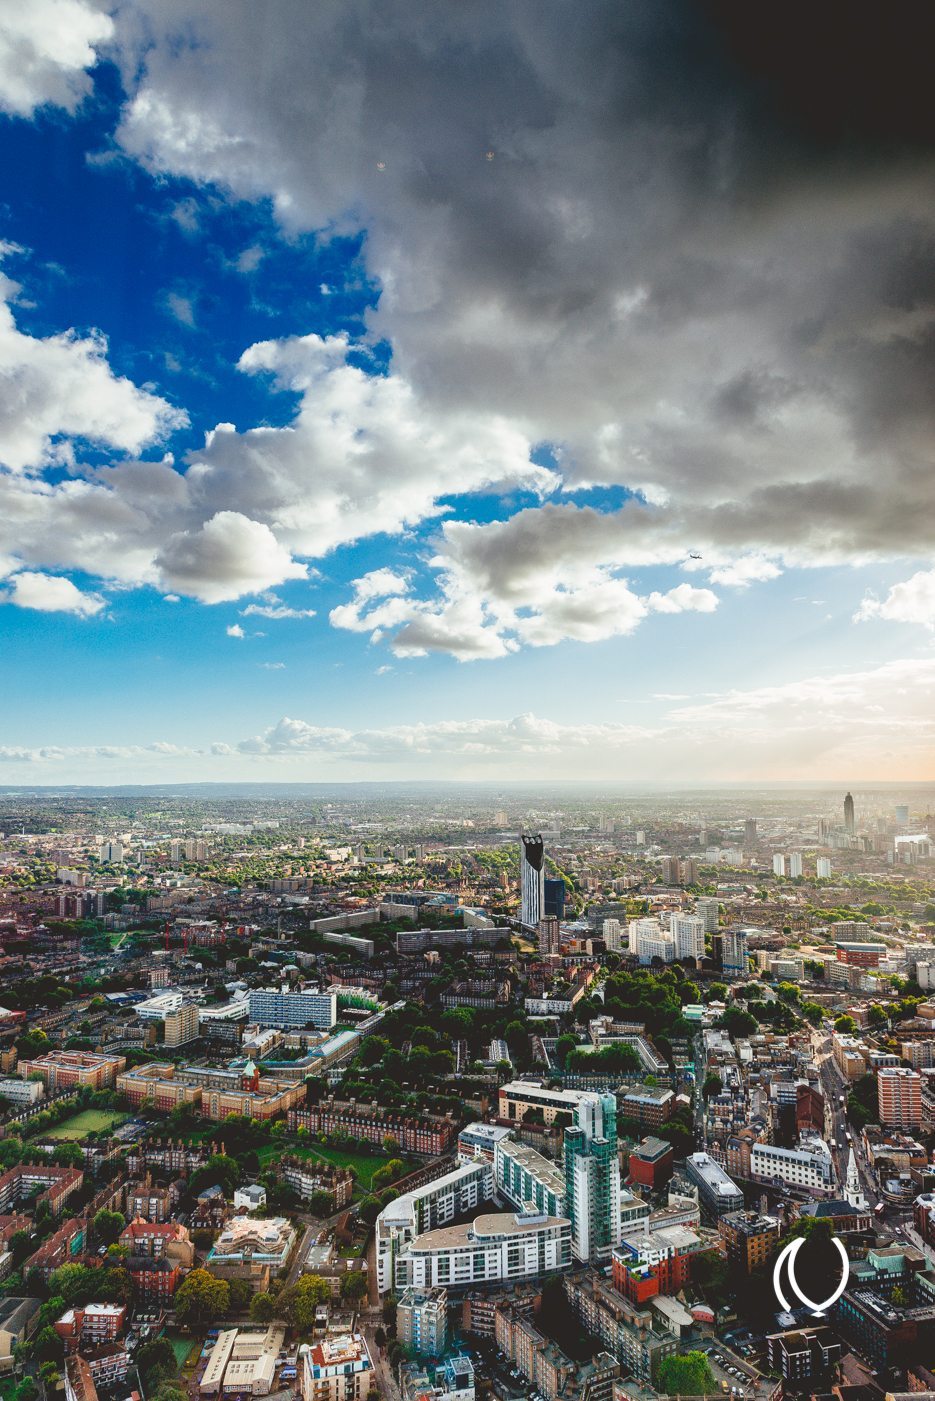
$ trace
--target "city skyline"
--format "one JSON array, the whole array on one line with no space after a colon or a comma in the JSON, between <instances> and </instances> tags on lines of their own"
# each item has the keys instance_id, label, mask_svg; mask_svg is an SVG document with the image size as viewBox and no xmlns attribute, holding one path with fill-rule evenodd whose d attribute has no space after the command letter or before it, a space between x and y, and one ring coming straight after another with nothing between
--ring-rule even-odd
<instances>
[{"instance_id":1,"label":"city skyline","mask_svg":"<svg viewBox=\"0 0 935 1401\"><path fill-rule=\"evenodd\" d=\"M302 780L569 780L684 784L935 779L935 532L931 514L932 132L919 102L928 19L914 37L894 18L847 24L845 63L834 22L812 25L807 58L767 14L754 24L722 7L594 3L584 16L489 4L427 13L395 3L375 28L364 5L285 3L260 19L248 0L150 0L114 10L93 0L39 0L0 17L0 294L0 619L4 642L2 773L11 786Z\"/></svg>"}]
</instances>

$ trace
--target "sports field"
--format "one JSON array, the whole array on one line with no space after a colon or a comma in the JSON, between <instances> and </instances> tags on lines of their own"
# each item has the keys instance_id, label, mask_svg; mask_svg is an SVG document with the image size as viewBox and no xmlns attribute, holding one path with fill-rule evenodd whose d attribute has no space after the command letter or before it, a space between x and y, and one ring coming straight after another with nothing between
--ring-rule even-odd
<instances>
[{"instance_id":1,"label":"sports field","mask_svg":"<svg viewBox=\"0 0 935 1401\"><path fill-rule=\"evenodd\" d=\"M90 1134L106 1130L124 1122L129 1116L125 1113L92 1109L82 1111L64 1120L42 1136L53 1140L70 1141L81 1140Z\"/></svg>"}]
</instances>

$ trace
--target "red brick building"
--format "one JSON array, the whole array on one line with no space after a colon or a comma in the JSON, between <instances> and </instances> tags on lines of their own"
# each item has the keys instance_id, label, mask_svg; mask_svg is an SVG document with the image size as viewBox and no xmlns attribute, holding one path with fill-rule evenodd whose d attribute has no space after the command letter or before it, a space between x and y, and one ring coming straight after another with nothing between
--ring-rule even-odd
<instances>
[{"instance_id":1,"label":"red brick building","mask_svg":"<svg viewBox=\"0 0 935 1401\"><path fill-rule=\"evenodd\" d=\"M654 1190L662 1187L672 1176L674 1155L672 1146L669 1142L649 1135L630 1153L628 1170L629 1182L634 1185L644 1186Z\"/></svg>"},{"instance_id":2,"label":"red brick building","mask_svg":"<svg viewBox=\"0 0 935 1401\"><path fill-rule=\"evenodd\" d=\"M450 1150L456 1137L457 1127L452 1119L428 1115L416 1117L394 1114L382 1109L377 1104L364 1105L353 1102L342 1102L328 1099L317 1106L290 1110L287 1124L292 1132L302 1127L313 1133L341 1132L370 1143L381 1144L387 1135L396 1139L402 1151L427 1156L438 1156Z\"/></svg>"}]
</instances>

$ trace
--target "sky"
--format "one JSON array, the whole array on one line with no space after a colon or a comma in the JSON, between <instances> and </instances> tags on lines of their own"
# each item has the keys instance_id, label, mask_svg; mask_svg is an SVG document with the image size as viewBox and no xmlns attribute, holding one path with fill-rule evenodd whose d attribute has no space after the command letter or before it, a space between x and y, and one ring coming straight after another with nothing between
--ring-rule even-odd
<instances>
[{"instance_id":1,"label":"sky","mask_svg":"<svg viewBox=\"0 0 935 1401\"><path fill-rule=\"evenodd\" d=\"M572 778L664 782L935 779L935 115L928 69L935 19L928 4L759 7L722 0L509 0L432 5L370 0L0 0L0 783Z\"/></svg>"}]
</instances>

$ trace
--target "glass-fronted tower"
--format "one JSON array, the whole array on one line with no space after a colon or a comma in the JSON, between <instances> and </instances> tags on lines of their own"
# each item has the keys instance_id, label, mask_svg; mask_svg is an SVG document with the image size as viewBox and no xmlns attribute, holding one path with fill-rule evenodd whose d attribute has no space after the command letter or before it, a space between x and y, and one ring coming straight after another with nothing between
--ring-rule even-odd
<instances>
[{"instance_id":1,"label":"glass-fronted tower","mask_svg":"<svg viewBox=\"0 0 935 1401\"><path fill-rule=\"evenodd\" d=\"M614 1094L585 1094L575 1110L575 1124L564 1131L564 1167L566 1190L566 1213L572 1222L572 1254L580 1261L607 1261L621 1238L620 1174L617 1141L617 1106Z\"/></svg>"}]
</instances>

